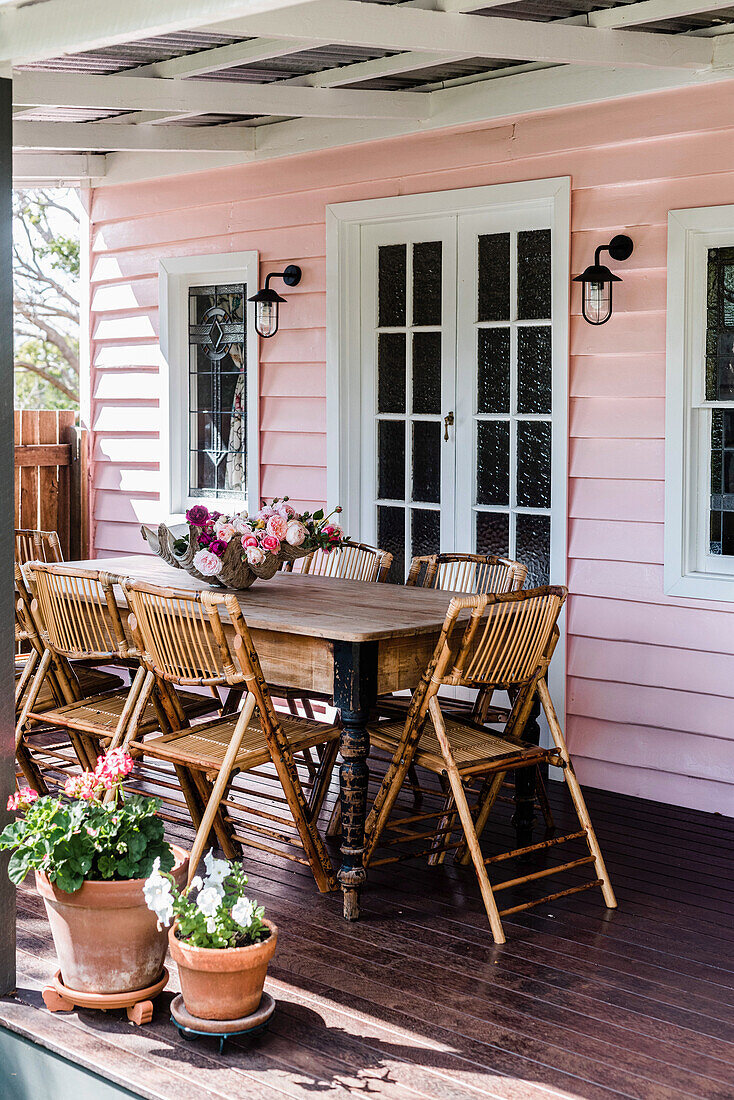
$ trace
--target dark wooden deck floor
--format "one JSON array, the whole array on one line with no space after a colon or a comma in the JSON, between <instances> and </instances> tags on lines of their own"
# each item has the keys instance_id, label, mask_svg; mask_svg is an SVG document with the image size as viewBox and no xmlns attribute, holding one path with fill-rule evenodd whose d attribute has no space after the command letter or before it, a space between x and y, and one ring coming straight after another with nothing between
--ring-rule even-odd
<instances>
[{"instance_id":1,"label":"dark wooden deck floor","mask_svg":"<svg viewBox=\"0 0 734 1100\"><path fill-rule=\"evenodd\" d=\"M168 993L160 999L154 1022L138 1031L119 1015L84 1012L52 1016L44 1010L39 992L53 968L53 952L41 903L31 888L19 891L19 972L17 997L0 1001L0 1022L143 1096L163 1100L265 1100L321 1094L340 1099L372 1095L380 1100L475 1100L479 1097L525 1100L559 1097L607 1100L621 1096L652 1100L730 1099L734 1094L734 977L731 870L734 865L734 820L591 790L587 796L621 906L607 913L596 890L506 918L507 945L496 949L491 941L473 873L452 864L433 869L418 861L375 869L363 901L364 918L354 926L342 922L339 897L318 895L310 877L297 868L249 863L251 890L282 929L268 984L279 1005L268 1032L249 1042L230 1044L221 1058L210 1040L185 1043L168 1021ZM561 825L569 816L563 788L551 783L553 805Z\"/></svg>"}]
</instances>

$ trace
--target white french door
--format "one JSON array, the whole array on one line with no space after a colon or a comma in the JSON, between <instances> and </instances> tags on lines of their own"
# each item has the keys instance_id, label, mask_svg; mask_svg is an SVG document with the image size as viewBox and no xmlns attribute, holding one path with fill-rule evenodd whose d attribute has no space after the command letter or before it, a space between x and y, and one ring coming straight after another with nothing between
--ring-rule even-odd
<instances>
[{"instance_id":1,"label":"white french door","mask_svg":"<svg viewBox=\"0 0 734 1100\"><path fill-rule=\"evenodd\" d=\"M558 334L558 294L554 294L554 247L568 250L568 239L553 243L553 204L531 200L431 216L367 221L359 226L359 316L361 443L359 486L361 538L394 553L392 581L402 583L413 555L442 551L471 551L508 555L529 565L531 585L565 580L565 314Z\"/></svg>"}]
</instances>

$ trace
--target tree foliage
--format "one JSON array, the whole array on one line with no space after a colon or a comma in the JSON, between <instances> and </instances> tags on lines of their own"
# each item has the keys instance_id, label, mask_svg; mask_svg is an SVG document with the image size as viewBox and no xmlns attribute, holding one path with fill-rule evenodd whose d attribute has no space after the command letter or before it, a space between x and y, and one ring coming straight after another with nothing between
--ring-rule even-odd
<instances>
[{"instance_id":1,"label":"tree foliage","mask_svg":"<svg viewBox=\"0 0 734 1100\"><path fill-rule=\"evenodd\" d=\"M14 311L16 406L23 408L77 408L79 396L79 295L78 288L80 253L79 214L73 192L54 190L17 191L14 196Z\"/></svg>"}]
</instances>

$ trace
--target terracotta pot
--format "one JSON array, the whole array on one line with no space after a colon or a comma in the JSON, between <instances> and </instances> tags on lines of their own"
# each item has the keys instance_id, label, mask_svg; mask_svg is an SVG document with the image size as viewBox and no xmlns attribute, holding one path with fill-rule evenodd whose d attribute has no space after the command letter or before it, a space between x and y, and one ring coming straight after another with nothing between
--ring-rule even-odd
<instances>
[{"instance_id":1,"label":"terracotta pot","mask_svg":"<svg viewBox=\"0 0 734 1100\"><path fill-rule=\"evenodd\" d=\"M166 928L158 932L156 915L146 907L143 891L144 879L117 881L86 881L77 891L70 893L60 890L41 872L36 872L36 888L44 900L64 984L74 991L101 994L117 994L145 988L155 983L161 975L166 952ZM180 888L185 885L188 868L188 852L172 845L175 861L172 873Z\"/></svg>"},{"instance_id":2,"label":"terracotta pot","mask_svg":"<svg viewBox=\"0 0 734 1100\"><path fill-rule=\"evenodd\" d=\"M276 948L278 931L272 922L264 920L271 933L267 940L241 948L211 949L191 946L177 937L175 924L169 931L169 944L172 957L178 966L182 996L187 1010L193 1016L209 1020L235 1020L249 1015L257 1009L261 1001L267 968Z\"/></svg>"}]
</instances>

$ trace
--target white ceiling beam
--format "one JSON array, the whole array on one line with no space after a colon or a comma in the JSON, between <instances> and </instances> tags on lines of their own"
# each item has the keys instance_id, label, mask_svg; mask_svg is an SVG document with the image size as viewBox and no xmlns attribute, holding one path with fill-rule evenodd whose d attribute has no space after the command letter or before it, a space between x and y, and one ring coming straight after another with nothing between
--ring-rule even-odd
<instances>
[{"instance_id":1,"label":"white ceiling beam","mask_svg":"<svg viewBox=\"0 0 734 1100\"><path fill-rule=\"evenodd\" d=\"M293 9L312 0L166 0L166 4L154 3L149 0L126 0L125 4L104 0L51 0L51 2L0 10L0 61L21 64L53 58L62 54L89 50L183 30L189 30L218 23L239 16L281 8Z\"/></svg>"},{"instance_id":2,"label":"white ceiling beam","mask_svg":"<svg viewBox=\"0 0 734 1100\"><path fill-rule=\"evenodd\" d=\"M170 78L193 78L239 66L253 64L313 48L326 43L301 42L293 39L261 38L248 41L199 51L179 57L142 66L127 71L136 76L148 76Z\"/></svg>"},{"instance_id":3,"label":"white ceiling beam","mask_svg":"<svg viewBox=\"0 0 734 1100\"><path fill-rule=\"evenodd\" d=\"M308 117L389 118L407 118L418 120L426 117L430 110L428 97L410 92L359 91L313 88L293 88L275 84L228 84L225 93L218 82L189 80L164 80L145 77L127 77L123 74L106 76L57 72L19 71L13 75L13 102L19 106L64 106L75 107L182 113L278 114Z\"/></svg>"},{"instance_id":4,"label":"white ceiling beam","mask_svg":"<svg viewBox=\"0 0 734 1100\"><path fill-rule=\"evenodd\" d=\"M445 54L605 66L620 66L700 70L710 67L714 50L708 41L690 37L599 29L593 27L448 13L406 7L400 4L357 3L352 0L314 0L295 12L273 11L263 15L254 15L222 24L222 30L232 33L331 40L346 45L398 51L440 52Z\"/></svg>"},{"instance_id":5,"label":"white ceiling beam","mask_svg":"<svg viewBox=\"0 0 734 1100\"><path fill-rule=\"evenodd\" d=\"M220 126L162 126L132 125L120 123L30 122L15 123L13 127L13 148L29 150L79 150L101 152L113 151L183 151L226 152L253 151L255 146L254 134L251 128Z\"/></svg>"},{"instance_id":6,"label":"white ceiling beam","mask_svg":"<svg viewBox=\"0 0 734 1100\"><path fill-rule=\"evenodd\" d=\"M293 77L281 82L288 85L297 85L315 87L340 87L359 82L414 72L442 64L448 64L465 59L467 55L463 52L455 54L444 54L433 52L412 52L395 54L381 58L334 67L309 75Z\"/></svg>"},{"instance_id":7,"label":"white ceiling beam","mask_svg":"<svg viewBox=\"0 0 734 1100\"><path fill-rule=\"evenodd\" d=\"M76 155L60 154L45 154L20 153L13 156L13 180L14 186L28 185L32 182L59 182L67 185L74 181L104 177L107 159L103 156L80 154Z\"/></svg>"},{"instance_id":8,"label":"white ceiling beam","mask_svg":"<svg viewBox=\"0 0 734 1100\"><path fill-rule=\"evenodd\" d=\"M732 0L641 0L641 2L624 5L617 7L588 13L588 22L590 26L598 28L620 28L636 26L663 20L682 18L732 7Z\"/></svg>"}]
</instances>

